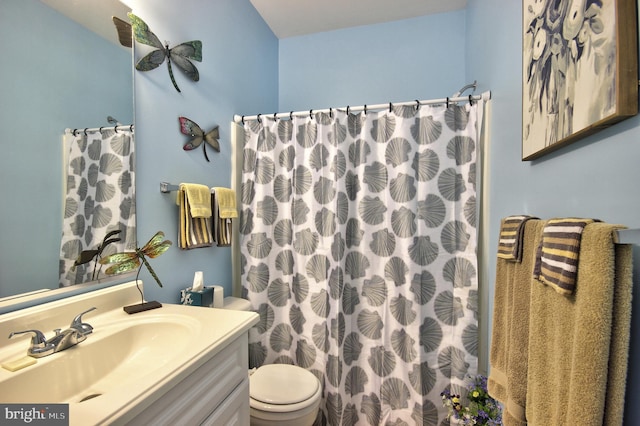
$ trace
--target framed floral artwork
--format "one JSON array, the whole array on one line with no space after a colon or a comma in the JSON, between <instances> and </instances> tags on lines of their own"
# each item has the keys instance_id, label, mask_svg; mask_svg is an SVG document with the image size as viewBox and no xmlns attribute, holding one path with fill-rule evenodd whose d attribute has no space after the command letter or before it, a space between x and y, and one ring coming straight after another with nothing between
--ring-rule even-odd
<instances>
[{"instance_id":1,"label":"framed floral artwork","mask_svg":"<svg viewBox=\"0 0 640 426\"><path fill-rule=\"evenodd\" d=\"M523 11L522 160L532 160L634 115L638 113L638 69L636 0L523 0Z\"/></svg>"}]
</instances>

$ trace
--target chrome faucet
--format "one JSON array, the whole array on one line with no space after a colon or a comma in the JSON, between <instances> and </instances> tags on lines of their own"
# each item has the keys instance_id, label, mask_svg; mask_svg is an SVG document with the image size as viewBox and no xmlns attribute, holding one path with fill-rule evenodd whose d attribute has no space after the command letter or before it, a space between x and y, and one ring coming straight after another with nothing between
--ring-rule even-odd
<instances>
[{"instance_id":1,"label":"chrome faucet","mask_svg":"<svg viewBox=\"0 0 640 426\"><path fill-rule=\"evenodd\" d=\"M13 332L9 335L9 339L18 334L33 333L30 346L27 352L28 355L35 358L41 358L66 349L84 341L87 337L93 331L93 327L89 324L82 321L82 315L97 309L94 307L77 315L72 322L69 328L64 330L58 329L54 330L55 334L51 339L47 340L42 332L38 330L29 330Z\"/></svg>"}]
</instances>

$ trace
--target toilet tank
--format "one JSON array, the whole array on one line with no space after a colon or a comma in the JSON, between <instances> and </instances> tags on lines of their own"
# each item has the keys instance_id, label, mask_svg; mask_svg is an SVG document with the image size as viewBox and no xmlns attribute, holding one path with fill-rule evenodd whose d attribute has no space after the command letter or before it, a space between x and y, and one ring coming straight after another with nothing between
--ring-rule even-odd
<instances>
[{"instance_id":1,"label":"toilet tank","mask_svg":"<svg viewBox=\"0 0 640 426\"><path fill-rule=\"evenodd\" d=\"M243 311L251 311L251 305L249 301L245 299L234 297L225 297L223 303L222 309L234 310Z\"/></svg>"}]
</instances>

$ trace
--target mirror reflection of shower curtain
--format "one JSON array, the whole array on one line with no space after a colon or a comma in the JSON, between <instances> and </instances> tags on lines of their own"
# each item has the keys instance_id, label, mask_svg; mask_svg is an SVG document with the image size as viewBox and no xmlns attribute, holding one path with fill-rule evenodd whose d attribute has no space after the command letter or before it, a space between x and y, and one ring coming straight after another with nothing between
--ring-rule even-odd
<instances>
[{"instance_id":1,"label":"mirror reflection of shower curtain","mask_svg":"<svg viewBox=\"0 0 640 426\"><path fill-rule=\"evenodd\" d=\"M468 374L476 375L478 350L477 303L476 160L480 143L478 133L483 104L468 105L399 106L386 111L351 114L339 111L275 120L265 114L260 121L246 121L241 190L242 212L240 225L241 277L244 294L260 316L260 322L250 333L250 367L273 363L294 363L315 373L323 384L322 417L328 425L379 424L437 425L447 417L439 394L446 388L461 394Z\"/></svg>"},{"instance_id":2,"label":"mirror reflection of shower curtain","mask_svg":"<svg viewBox=\"0 0 640 426\"><path fill-rule=\"evenodd\" d=\"M65 146L69 147L66 165L67 172L59 271L59 285L63 287L103 278L100 266L93 261L77 267L73 267L75 260L82 251L97 249L109 231L120 230L120 242L108 246L102 257L117 251L133 251L136 247L135 164L134 133L129 130L105 129L101 131L77 131L76 135L65 133Z\"/></svg>"}]
</instances>

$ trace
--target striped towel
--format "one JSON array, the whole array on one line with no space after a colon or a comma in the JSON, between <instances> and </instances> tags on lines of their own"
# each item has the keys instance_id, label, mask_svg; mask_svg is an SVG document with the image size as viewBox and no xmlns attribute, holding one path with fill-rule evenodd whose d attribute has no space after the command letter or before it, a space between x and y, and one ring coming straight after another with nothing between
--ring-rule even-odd
<instances>
[{"instance_id":1,"label":"striped towel","mask_svg":"<svg viewBox=\"0 0 640 426\"><path fill-rule=\"evenodd\" d=\"M526 220L537 219L536 217L525 215L515 215L504 218L501 222L501 226L500 230L497 257L507 260L517 262L521 262L523 249L523 238Z\"/></svg>"},{"instance_id":2,"label":"striped towel","mask_svg":"<svg viewBox=\"0 0 640 426\"><path fill-rule=\"evenodd\" d=\"M203 247L211 247L213 241L211 228L212 214L210 207L210 197L209 188L203 185L193 184L180 184L176 201L179 206L179 232L178 239L180 249L191 249ZM205 190L207 207L204 206L204 197L200 194Z\"/></svg>"},{"instance_id":3,"label":"striped towel","mask_svg":"<svg viewBox=\"0 0 640 426\"><path fill-rule=\"evenodd\" d=\"M549 220L544 229L542 239L538 247L533 275L535 279L554 288L558 292L562 294L572 294L574 290L578 269L580 245L583 230L588 224L599 221L594 219L568 218L559 218Z\"/></svg>"},{"instance_id":4,"label":"striped towel","mask_svg":"<svg viewBox=\"0 0 640 426\"><path fill-rule=\"evenodd\" d=\"M213 237L218 246L224 247L232 245L232 219L238 217L238 212L236 206L236 194L234 190L228 188L218 187L213 187L211 190L211 201L213 213Z\"/></svg>"}]
</instances>

